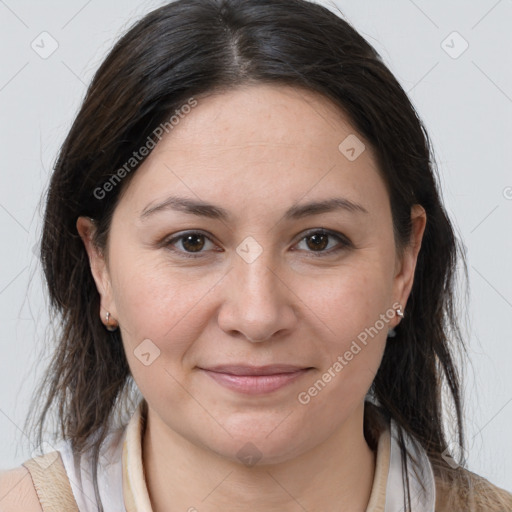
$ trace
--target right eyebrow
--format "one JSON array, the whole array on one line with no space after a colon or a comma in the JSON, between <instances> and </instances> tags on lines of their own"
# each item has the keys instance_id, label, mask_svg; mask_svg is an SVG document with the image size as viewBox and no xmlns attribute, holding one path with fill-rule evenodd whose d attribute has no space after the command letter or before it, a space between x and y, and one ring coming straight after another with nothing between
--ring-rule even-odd
<instances>
[{"instance_id":1,"label":"right eyebrow","mask_svg":"<svg viewBox=\"0 0 512 512\"><path fill-rule=\"evenodd\" d=\"M190 214L214 219L227 221L230 217L228 211L221 207L204 202L186 198L174 196L171 196L163 201L153 206L149 206L144 209L140 217L143 220L155 213L170 210L179 211Z\"/></svg>"}]
</instances>

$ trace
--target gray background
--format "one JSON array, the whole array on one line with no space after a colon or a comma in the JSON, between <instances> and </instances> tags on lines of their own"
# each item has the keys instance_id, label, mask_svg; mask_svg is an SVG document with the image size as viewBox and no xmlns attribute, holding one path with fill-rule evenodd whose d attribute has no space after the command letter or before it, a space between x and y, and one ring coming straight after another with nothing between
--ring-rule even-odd
<instances>
[{"instance_id":1,"label":"gray background","mask_svg":"<svg viewBox=\"0 0 512 512\"><path fill-rule=\"evenodd\" d=\"M512 364L512 263L512 177L510 155L512 137L511 0L450 1L396 0L384 2L377 0L335 2L344 15L380 53L411 98L431 135L440 171L444 201L458 233L467 248L470 285L468 313L463 315L464 293L459 304L472 363L466 377L465 392L470 469L512 491ZM41 227L42 197L59 148L76 113L90 79L114 41L140 16L164 2L128 0L103 2L98 0L46 1L0 0L0 155L0 323L0 469L15 466L30 456L32 449L22 429L29 398L46 359L39 355L48 324L40 266L33 252ZM53 44L59 47L49 56Z\"/></svg>"}]
</instances>

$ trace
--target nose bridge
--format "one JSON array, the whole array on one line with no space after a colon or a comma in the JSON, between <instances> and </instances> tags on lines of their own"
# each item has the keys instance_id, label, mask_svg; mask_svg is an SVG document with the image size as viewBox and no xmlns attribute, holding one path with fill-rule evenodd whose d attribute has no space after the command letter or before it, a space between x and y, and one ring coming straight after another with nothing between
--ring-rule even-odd
<instances>
[{"instance_id":1,"label":"nose bridge","mask_svg":"<svg viewBox=\"0 0 512 512\"><path fill-rule=\"evenodd\" d=\"M232 270L228 293L229 299L223 305L219 318L220 326L226 331L242 333L249 341L264 341L270 337L276 332L291 327L294 317L289 298L278 274L278 266L276 266L276 256L270 248L264 246L250 236L237 247Z\"/></svg>"},{"instance_id":2,"label":"nose bridge","mask_svg":"<svg viewBox=\"0 0 512 512\"><path fill-rule=\"evenodd\" d=\"M275 265L276 258L271 249L268 245L264 247L254 237L249 236L240 243L236 250L238 258L235 258L235 274L237 281L239 281L242 289L255 300L259 301L264 298L270 299L270 293L277 288L275 281L278 279L272 269Z\"/></svg>"}]
</instances>

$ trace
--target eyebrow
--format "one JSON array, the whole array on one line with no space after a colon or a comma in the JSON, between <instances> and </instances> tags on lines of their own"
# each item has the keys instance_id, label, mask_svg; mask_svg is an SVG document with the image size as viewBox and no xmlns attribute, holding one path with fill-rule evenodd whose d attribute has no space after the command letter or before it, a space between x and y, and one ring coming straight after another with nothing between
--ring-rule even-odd
<instances>
[{"instance_id":1,"label":"eyebrow","mask_svg":"<svg viewBox=\"0 0 512 512\"><path fill-rule=\"evenodd\" d=\"M140 217L143 221L155 213L170 210L180 211L189 214L213 219L217 220L228 221L231 217L228 211L221 207L205 202L187 198L172 196L155 205L146 207L142 212ZM333 198L325 200L312 202L304 204L295 205L288 209L284 215L284 220L297 220L309 216L339 210L344 210L351 213L370 213L360 204L354 202L346 198Z\"/></svg>"}]
</instances>

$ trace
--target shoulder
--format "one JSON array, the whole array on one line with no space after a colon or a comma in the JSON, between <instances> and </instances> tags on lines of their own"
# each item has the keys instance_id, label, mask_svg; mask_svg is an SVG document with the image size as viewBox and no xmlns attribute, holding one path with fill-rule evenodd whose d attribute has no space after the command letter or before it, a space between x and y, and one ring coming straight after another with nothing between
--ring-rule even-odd
<instances>
[{"instance_id":1,"label":"shoulder","mask_svg":"<svg viewBox=\"0 0 512 512\"><path fill-rule=\"evenodd\" d=\"M43 512L29 472L25 467L21 467L5 471L0 471L0 512Z\"/></svg>"},{"instance_id":2,"label":"shoulder","mask_svg":"<svg viewBox=\"0 0 512 512\"><path fill-rule=\"evenodd\" d=\"M459 468L450 475L448 472L439 472L435 475L436 487L436 512L453 512L470 510L476 512L508 512L512 511L512 493L509 492L493 484L486 479L464 468Z\"/></svg>"}]
</instances>

